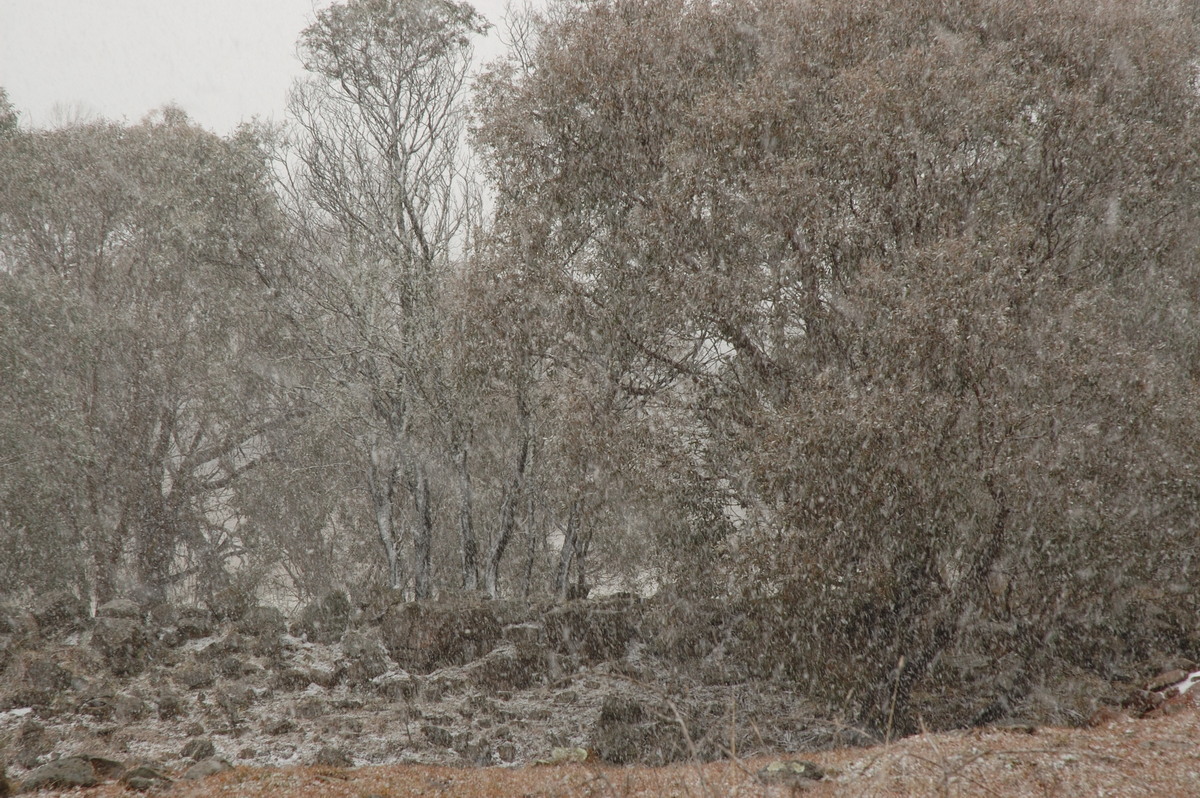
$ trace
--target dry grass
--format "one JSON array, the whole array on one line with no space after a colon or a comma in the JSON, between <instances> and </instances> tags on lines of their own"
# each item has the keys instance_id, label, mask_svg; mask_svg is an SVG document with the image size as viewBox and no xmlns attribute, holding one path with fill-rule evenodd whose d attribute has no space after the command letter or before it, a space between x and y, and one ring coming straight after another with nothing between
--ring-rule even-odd
<instances>
[{"instance_id":1,"label":"dry grass","mask_svg":"<svg viewBox=\"0 0 1200 798\"><path fill-rule=\"evenodd\" d=\"M618 796L758 796L772 798L801 794L815 796L1174 796L1200 795L1200 696L1189 694L1158 711L1155 717L1136 720L1119 714L1093 729L991 729L919 735L874 748L847 748L808 755L831 772L827 779L806 789L761 783L755 774L770 758L657 768L604 766L588 764L476 769L403 765L341 769L310 767L286 769L238 768L199 782L178 782L168 793L173 798L236 796L271 798L353 798L419 796L566 798ZM110 798L133 795L112 782L101 787L69 793L80 798Z\"/></svg>"}]
</instances>

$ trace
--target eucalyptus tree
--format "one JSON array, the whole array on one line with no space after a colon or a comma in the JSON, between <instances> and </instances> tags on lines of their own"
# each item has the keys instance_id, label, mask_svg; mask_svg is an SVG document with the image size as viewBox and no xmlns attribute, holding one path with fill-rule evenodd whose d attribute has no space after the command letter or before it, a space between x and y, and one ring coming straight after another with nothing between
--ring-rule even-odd
<instances>
[{"instance_id":1,"label":"eucalyptus tree","mask_svg":"<svg viewBox=\"0 0 1200 798\"><path fill-rule=\"evenodd\" d=\"M1194 25L1184 12L1151 1L1097 9L1093 3L972 0L935 4L887 0L718 4L611 0L559 6L527 69L494 74L479 117L498 191L497 217L515 246L539 252L527 275L572 304L561 339L593 354L647 432L666 430L677 473L706 488L727 533L692 538L707 549L710 579L781 613L760 627L770 638L755 650L759 671L791 673L874 728L911 727L933 679L973 679L954 663L983 655L1007 663L1006 683L969 711L983 716L1019 702L1033 677L1061 665L1101 671L1183 638L1174 604L1197 591L1186 540L1196 531L1195 319L1197 159ZM1151 607L1160 624L1154 634L1127 626L1134 607ZM1135 641L1098 656L1114 633Z\"/></svg>"},{"instance_id":2,"label":"eucalyptus tree","mask_svg":"<svg viewBox=\"0 0 1200 798\"><path fill-rule=\"evenodd\" d=\"M376 529L387 559L389 584L397 589L411 582L415 597L431 595L434 516L429 437L434 423L429 399L436 389L436 353L443 326L439 301L457 246L461 247L470 208L463 162L463 96L473 38L486 25L468 4L441 0L352 0L324 9L302 34L299 49L307 74L296 86L290 100L291 129L283 157L283 188L303 249L290 284L314 360L323 365L330 387L321 398L362 452ZM399 493L408 495L412 505L398 517ZM475 573L476 563L465 561L464 572ZM411 537L412 564L404 553Z\"/></svg>"},{"instance_id":3,"label":"eucalyptus tree","mask_svg":"<svg viewBox=\"0 0 1200 798\"><path fill-rule=\"evenodd\" d=\"M6 444L0 483L4 583L17 591L55 582L91 592L99 602L136 586L159 598L190 576L202 592L225 577L229 559L254 560L252 533L236 494L272 454L263 436L286 426L294 412L269 374L286 347L268 322L268 292L262 282L281 232L263 154L246 138L222 139L189 123L181 111L170 108L134 127L102 122L8 134L0 143L0 312L0 433Z\"/></svg>"}]
</instances>

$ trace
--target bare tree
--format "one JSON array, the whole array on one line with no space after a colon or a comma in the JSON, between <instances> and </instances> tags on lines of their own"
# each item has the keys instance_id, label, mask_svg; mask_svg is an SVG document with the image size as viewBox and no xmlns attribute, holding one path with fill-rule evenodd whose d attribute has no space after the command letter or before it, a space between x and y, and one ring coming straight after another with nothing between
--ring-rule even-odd
<instances>
[{"instance_id":1,"label":"bare tree","mask_svg":"<svg viewBox=\"0 0 1200 798\"><path fill-rule=\"evenodd\" d=\"M363 451L377 531L387 559L390 586L400 589L411 576L414 596L429 597L434 517L427 451L419 436L427 427L426 378L440 330L438 299L468 212L463 156L463 91L471 52L470 37L483 31L484 22L468 5L440 0L353 0L323 10L301 38L300 51L308 76L295 87L290 104L293 127L283 163L287 177L282 184L305 250L292 283L313 353L326 368L338 408ZM411 565L404 564L405 535L396 514L396 487L402 487L412 502L407 517L413 553Z\"/></svg>"}]
</instances>

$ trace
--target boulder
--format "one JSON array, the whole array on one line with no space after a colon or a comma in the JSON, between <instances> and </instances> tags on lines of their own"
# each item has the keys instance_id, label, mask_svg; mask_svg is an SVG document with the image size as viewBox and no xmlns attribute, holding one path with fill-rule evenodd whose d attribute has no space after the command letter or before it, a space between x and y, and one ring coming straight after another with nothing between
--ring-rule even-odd
<instances>
[{"instance_id":1,"label":"boulder","mask_svg":"<svg viewBox=\"0 0 1200 798\"><path fill-rule=\"evenodd\" d=\"M155 657L155 641L147 632L143 623L129 618L104 616L97 619L91 638L91 646L102 654L110 670L117 676L135 676L141 673Z\"/></svg>"},{"instance_id":2,"label":"boulder","mask_svg":"<svg viewBox=\"0 0 1200 798\"><path fill-rule=\"evenodd\" d=\"M348 768L352 766L353 762L349 753L343 748L332 746L323 746L317 753L312 763L317 766L340 768Z\"/></svg>"},{"instance_id":3,"label":"boulder","mask_svg":"<svg viewBox=\"0 0 1200 798\"><path fill-rule=\"evenodd\" d=\"M641 764L659 766L691 758L694 750L670 707L664 706L650 709L641 700L627 696L611 695L604 698L598 722L593 730L589 748L601 760L614 764Z\"/></svg>"},{"instance_id":4,"label":"boulder","mask_svg":"<svg viewBox=\"0 0 1200 798\"><path fill-rule=\"evenodd\" d=\"M333 591L304 606L291 626L291 634L316 643L333 643L340 639L350 626L354 609L347 594L343 591Z\"/></svg>"},{"instance_id":5,"label":"boulder","mask_svg":"<svg viewBox=\"0 0 1200 798\"><path fill-rule=\"evenodd\" d=\"M56 590L43 595L34 603L32 614L40 630L46 633L73 631L83 628L89 615L87 604L71 592L64 590Z\"/></svg>"},{"instance_id":6,"label":"boulder","mask_svg":"<svg viewBox=\"0 0 1200 798\"><path fill-rule=\"evenodd\" d=\"M6 674L6 680L10 689L8 701L17 706L46 707L72 684L72 673L63 667L51 654L44 652L21 652L10 665Z\"/></svg>"},{"instance_id":7,"label":"boulder","mask_svg":"<svg viewBox=\"0 0 1200 798\"><path fill-rule=\"evenodd\" d=\"M379 631L374 629L348 631L342 640L344 659L342 666L346 682L351 685L363 685L387 672L395 666L388 656Z\"/></svg>"},{"instance_id":8,"label":"boulder","mask_svg":"<svg viewBox=\"0 0 1200 798\"><path fill-rule=\"evenodd\" d=\"M140 765L132 768L122 775L120 781L130 789L142 792L153 790L157 791L166 789L173 783L172 779L153 767L146 765Z\"/></svg>"},{"instance_id":9,"label":"boulder","mask_svg":"<svg viewBox=\"0 0 1200 798\"><path fill-rule=\"evenodd\" d=\"M544 617L543 624L548 645L559 653L575 657L582 663L597 663L623 657L630 643L637 639L641 612L640 602L636 600L616 599L592 601L577 600L552 608Z\"/></svg>"},{"instance_id":10,"label":"boulder","mask_svg":"<svg viewBox=\"0 0 1200 798\"><path fill-rule=\"evenodd\" d=\"M142 613L138 605L132 600L128 598L116 598L97 607L96 614L97 618L121 618L133 620L137 620L142 617Z\"/></svg>"},{"instance_id":11,"label":"boulder","mask_svg":"<svg viewBox=\"0 0 1200 798\"><path fill-rule=\"evenodd\" d=\"M55 760L32 771L21 785L21 792L31 792L46 788L69 789L96 786L100 781L89 758L80 756L73 756Z\"/></svg>"},{"instance_id":12,"label":"boulder","mask_svg":"<svg viewBox=\"0 0 1200 798\"><path fill-rule=\"evenodd\" d=\"M208 758L197 762L186 770L179 778L186 780L197 780L232 769L232 765L224 759L214 758Z\"/></svg>"},{"instance_id":13,"label":"boulder","mask_svg":"<svg viewBox=\"0 0 1200 798\"><path fill-rule=\"evenodd\" d=\"M382 639L393 660L407 670L426 673L441 667L465 664L491 651L500 637L500 624L486 601L457 600L438 602L420 601L394 605L385 612L380 625Z\"/></svg>"},{"instance_id":14,"label":"boulder","mask_svg":"<svg viewBox=\"0 0 1200 798\"><path fill-rule=\"evenodd\" d=\"M54 743L44 726L36 720L28 717L17 730L15 742L15 759L18 764L26 769L35 768L40 758L50 753L53 749Z\"/></svg>"},{"instance_id":15,"label":"boulder","mask_svg":"<svg viewBox=\"0 0 1200 798\"><path fill-rule=\"evenodd\" d=\"M186 759L197 761L214 757L216 753L215 745L210 738L197 737L189 740L183 747L180 752L180 757Z\"/></svg>"},{"instance_id":16,"label":"boulder","mask_svg":"<svg viewBox=\"0 0 1200 798\"><path fill-rule=\"evenodd\" d=\"M190 606L179 609L175 625L176 630L182 641L209 637L214 633L215 625L212 613L204 607Z\"/></svg>"}]
</instances>

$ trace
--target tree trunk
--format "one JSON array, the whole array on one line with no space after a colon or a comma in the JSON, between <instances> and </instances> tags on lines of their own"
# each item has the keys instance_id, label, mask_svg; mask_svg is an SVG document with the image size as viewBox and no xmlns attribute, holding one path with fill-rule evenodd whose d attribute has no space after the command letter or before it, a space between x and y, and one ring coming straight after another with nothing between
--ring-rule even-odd
<instances>
[{"instance_id":1,"label":"tree trunk","mask_svg":"<svg viewBox=\"0 0 1200 798\"><path fill-rule=\"evenodd\" d=\"M560 554L555 580L555 596L561 600L566 598L568 592L570 567L576 551L580 520L580 499L576 498L572 502L564 535L564 539Z\"/></svg>"},{"instance_id":2,"label":"tree trunk","mask_svg":"<svg viewBox=\"0 0 1200 798\"><path fill-rule=\"evenodd\" d=\"M527 539L527 547L524 567L523 596L525 600L529 600L532 590L532 577L537 547L537 537L535 531L534 499L531 495L527 499L526 525Z\"/></svg>"},{"instance_id":3,"label":"tree trunk","mask_svg":"<svg viewBox=\"0 0 1200 798\"><path fill-rule=\"evenodd\" d=\"M477 548L472 526L473 496L469 469L467 459L468 447L464 445L458 449L456 458L459 480L460 502L459 524L462 561L462 584L465 589L474 590L478 588Z\"/></svg>"},{"instance_id":4,"label":"tree trunk","mask_svg":"<svg viewBox=\"0 0 1200 798\"><path fill-rule=\"evenodd\" d=\"M399 542L401 538L396 534L394 516L394 491L397 473L394 455L381 442L377 441L371 445L370 457L369 484L377 530L383 547L388 569L388 587L394 590L402 590L405 578Z\"/></svg>"},{"instance_id":5,"label":"tree trunk","mask_svg":"<svg viewBox=\"0 0 1200 798\"><path fill-rule=\"evenodd\" d=\"M491 598L498 598L498 572L504 552L510 540L515 524L515 509L523 486L531 441L528 429L523 436L514 474L505 492L500 511L498 531L490 550L485 572L485 589Z\"/></svg>"},{"instance_id":6,"label":"tree trunk","mask_svg":"<svg viewBox=\"0 0 1200 798\"><path fill-rule=\"evenodd\" d=\"M413 530L414 560L414 599L428 599L432 594L431 565L431 554L433 534L432 513L428 478L421 464L413 464L409 486L413 497L417 518Z\"/></svg>"}]
</instances>

